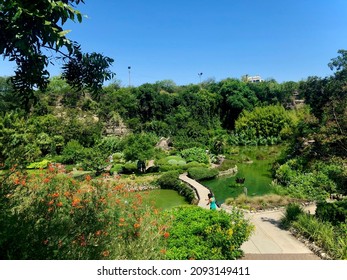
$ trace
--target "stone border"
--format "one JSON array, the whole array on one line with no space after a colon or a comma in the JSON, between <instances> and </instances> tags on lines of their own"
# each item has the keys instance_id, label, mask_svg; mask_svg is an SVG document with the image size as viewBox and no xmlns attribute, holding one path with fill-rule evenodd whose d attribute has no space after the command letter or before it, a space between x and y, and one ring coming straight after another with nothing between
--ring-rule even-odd
<instances>
[{"instance_id":1,"label":"stone border","mask_svg":"<svg viewBox=\"0 0 347 280\"><path fill-rule=\"evenodd\" d=\"M315 242L313 242L308 239L301 234L295 229L294 228L290 228L289 230L294 237L301 242L307 247L316 255L322 259L325 260L334 260L331 256L330 257L326 251L325 251L320 247L315 244Z\"/></svg>"}]
</instances>

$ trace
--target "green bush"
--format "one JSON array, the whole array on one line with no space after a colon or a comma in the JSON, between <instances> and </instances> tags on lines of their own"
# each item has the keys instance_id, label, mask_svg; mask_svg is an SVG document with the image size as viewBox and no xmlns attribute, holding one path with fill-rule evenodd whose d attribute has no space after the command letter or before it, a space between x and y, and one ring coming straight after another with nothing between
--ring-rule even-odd
<instances>
[{"instance_id":1,"label":"green bush","mask_svg":"<svg viewBox=\"0 0 347 280\"><path fill-rule=\"evenodd\" d=\"M201 167L196 167L188 169L188 176L193 179L196 180L205 180L214 178L218 175L219 171L216 169L212 169Z\"/></svg>"},{"instance_id":2,"label":"green bush","mask_svg":"<svg viewBox=\"0 0 347 280\"><path fill-rule=\"evenodd\" d=\"M71 164L80 162L83 159L84 155L84 147L76 140L72 140L68 142L64 148L62 154L63 158L63 163L67 164Z\"/></svg>"},{"instance_id":3,"label":"green bush","mask_svg":"<svg viewBox=\"0 0 347 280\"><path fill-rule=\"evenodd\" d=\"M209 163L209 158L205 150L201 148L198 148L195 147L187 149L181 151L181 156L188 162L195 162L207 164Z\"/></svg>"},{"instance_id":4,"label":"green bush","mask_svg":"<svg viewBox=\"0 0 347 280\"><path fill-rule=\"evenodd\" d=\"M49 160L45 159L39 162L35 162L30 164L25 168L30 169L43 169L47 168L48 164L50 163Z\"/></svg>"},{"instance_id":5,"label":"green bush","mask_svg":"<svg viewBox=\"0 0 347 280\"><path fill-rule=\"evenodd\" d=\"M241 246L249 237L252 231L252 226L245 220L240 212L234 211L230 214L223 211L213 211L194 206L188 207L181 207L173 209L171 213L175 217L170 232L170 237L168 238L166 258L173 260L186 260L190 259L203 260L226 260L237 259L242 256Z\"/></svg>"},{"instance_id":6,"label":"green bush","mask_svg":"<svg viewBox=\"0 0 347 280\"><path fill-rule=\"evenodd\" d=\"M325 202L321 202L317 203L317 208L315 214L316 217L322 221L331 223L334 225L336 225L340 223L346 223L347 221L347 200L343 200L345 201L339 201L331 203Z\"/></svg>"},{"instance_id":7,"label":"green bush","mask_svg":"<svg viewBox=\"0 0 347 280\"><path fill-rule=\"evenodd\" d=\"M289 228L292 222L298 220L299 215L303 214L304 212L303 208L298 204L296 203L290 203L286 208L284 215L284 216L281 220L281 226L285 228Z\"/></svg>"},{"instance_id":8,"label":"green bush","mask_svg":"<svg viewBox=\"0 0 347 280\"><path fill-rule=\"evenodd\" d=\"M114 164L110 170L110 174L113 175L113 174L117 174L121 173L123 169L123 165L121 164Z\"/></svg>"},{"instance_id":9,"label":"green bush","mask_svg":"<svg viewBox=\"0 0 347 280\"><path fill-rule=\"evenodd\" d=\"M195 162L197 161L193 161L188 163L187 163L185 167L185 169L188 169L196 167L207 167L207 165L203 163Z\"/></svg>"},{"instance_id":10,"label":"green bush","mask_svg":"<svg viewBox=\"0 0 347 280\"><path fill-rule=\"evenodd\" d=\"M163 189L177 189L179 184L180 184L179 175L180 174L176 171L169 171L160 176L158 180L157 181L158 185Z\"/></svg>"},{"instance_id":11,"label":"green bush","mask_svg":"<svg viewBox=\"0 0 347 280\"><path fill-rule=\"evenodd\" d=\"M138 169L137 168L137 163L133 162L128 162L123 165L122 173L126 174L130 174L137 173Z\"/></svg>"}]
</instances>

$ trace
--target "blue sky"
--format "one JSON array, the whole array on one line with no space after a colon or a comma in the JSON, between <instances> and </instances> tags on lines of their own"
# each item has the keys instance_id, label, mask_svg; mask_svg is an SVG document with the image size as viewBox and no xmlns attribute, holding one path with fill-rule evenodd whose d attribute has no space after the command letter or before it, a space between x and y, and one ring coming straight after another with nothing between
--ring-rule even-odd
<instances>
[{"instance_id":1,"label":"blue sky","mask_svg":"<svg viewBox=\"0 0 347 280\"><path fill-rule=\"evenodd\" d=\"M115 59L112 70L117 73L116 77L124 85L128 85L128 66L131 66L131 84L137 86L147 82L151 83L169 78L179 85L199 82L198 73L203 73L202 80L213 78L218 81L228 77L239 78L243 75L260 75L265 79L273 78L279 82L288 81L298 81L314 75L322 77L333 74L327 65L331 59L337 56L338 49L347 49L347 1L343 0L191 0L160 1L156 0L105 0L101 1L85 0L85 4L78 5L78 9L87 16L81 24L69 23L64 28L72 30L68 37L82 44L82 50L86 52L99 52ZM15 66L0 60L0 76L11 75ZM52 76L60 73L59 65L49 68Z\"/></svg>"}]
</instances>

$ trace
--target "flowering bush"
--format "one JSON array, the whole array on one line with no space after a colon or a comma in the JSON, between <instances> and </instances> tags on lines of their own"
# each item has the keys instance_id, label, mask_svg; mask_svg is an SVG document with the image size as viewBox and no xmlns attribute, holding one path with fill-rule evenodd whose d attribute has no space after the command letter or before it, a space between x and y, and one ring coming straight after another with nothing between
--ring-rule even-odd
<instances>
[{"instance_id":1,"label":"flowering bush","mask_svg":"<svg viewBox=\"0 0 347 280\"><path fill-rule=\"evenodd\" d=\"M169 219L152 207L142 203L144 193L129 192L123 185L108 184L94 180L87 176L85 181L80 182L59 173L51 166L47 171L36 175L29 175L18 172L14 172L1 183L0 194L0 259L159 259L164 258L166 235Z\"/></svg>"}]
</instances>

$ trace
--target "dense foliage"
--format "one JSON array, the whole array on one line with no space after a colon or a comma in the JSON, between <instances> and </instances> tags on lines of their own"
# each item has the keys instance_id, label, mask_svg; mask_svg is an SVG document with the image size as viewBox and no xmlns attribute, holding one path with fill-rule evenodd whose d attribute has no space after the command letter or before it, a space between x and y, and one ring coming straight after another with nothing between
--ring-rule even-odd
<instances>
[{"instance_id":1,"label":"dense foliage","mask_svg":"<svg viewBox=\"0 0 347 280\"><path fill-rule=\"evenodd\" d=\"M58 1L40 0L38 1L1 1L0 6L0 53L10 61L14 61L17 67L15 74L11 79L18 99L16 103L20 103L27 112L29 112L31 105L36 103L37 99L34 92L35 88L45 89L48 83L49 75L47 68L48 64L54 59L60 58L66 64L63 66L64 72L64 78L72 85L77 87L81 90L84 87L89 87L95 94L101 89L103 82L113 77L113 73L108 69L114 60L97 53L87 54L83 54L79 45L67 38L67 34L71 31L62 29L64 25L68 20L82 22L82 14L75 7L85 1L81 0L70 0ZM47 50L57 55L47 55Z\"/></svg>"},{"instance_id":2,"label":"dense foliage","mask_svg":"<svg viewBox=\"0 0 347 280\"><path fill-rule=\"evenodd\" d=\"M31 175L15 172L1 182L0 195L0 259L7 259L160 259L165 258L163 251L165 247L166 234L170 221L152 207L143 203L145 193L132 193L123 185L112 183L107 184L101 181L96 181L87 176L85 181L76 181L64 175L64 169L50 167L47 171Z\"/></svg>"},{"instance_id":3,"label":"dense foliage","mask_svg":"<svg viewBox=\"0 0 347 280\"><path fill-rule=\"evenodd\" d=\"M242 254L240 247L244 241L248 239L253 229L251 225L244 219L241 213L236 211L229 214L223 211L212 211L196 207L181 207L173 210L174 220L172 224L172 228L168 242L166 255L168 259L177 260L197 259L198 260L227 260L240 258Z\"/></svg>"},{"instance_id":4,"label":"dense foliage","mask_svg":"<svg viewBox=\"0 0 347 280\"><path fill-rule=\"evenodd\" d=\"M233 156L236 145L259 145L288 144L288 148L273 168L275 182L282 192L296 198L324 201L332 194L342 197L347 194L347 100L346 93L347 71L347 51L342 51L329 65L335 72L331 77L310 77L305 81L277 83L273 80L256 83L230 78L220 81L209 80L199 84L178 86L170 80L126 88L115 83L102 87L102 82L111 77L108 67L112 61L97 54L82 54L78 46L67 40L64 32L52 36L54 43L36 38L31 47L37 44L35 58L16 53L16 47L7 48L11 40L23 40L12 36L19 22L30 15L30 10L40 3L56 14L55 19L80 18L79 12L70 5L83 1L56 1L43 1L33 4L27 3L28 9L22 10L20 1L8 1L0 6L14 17L0 30L0 39L7 32L10 36L0 42L0 51L7 57L23 62L15 79L0 77L0 168L5 170L1 187L0 242L1 258L84 258L144 258L148 252L148 258L195 259L233 259L241 256L240 246L249 236L250 228L241 218L241 214L206 211L196 208L183 208L172 211L173 224L164 225L153 209L140 206L141 196L132 196L121 188L90 181L80 184L70 178L46 174L32 177L19 173L6 177L12 167L42 169L52 162L67 164L68 171L84 169L97 176L107 171L116 179L119 174L125 174L132 180L138 175L162 172L157 182L160 187L174 189L186 197L190 203L194 200L194 193L178 180L178 174L184 172L198 180L214 177L218 172L207 168L213 163L218 164L227 156L219 169L234 167ZM313 219L305 216L294 206L287 211L288 223L312 235L315 226L322 226L331 236L327 243L345 244L345 210L344 203L324 204L318 203L317 216ZM49 47L68 47L69 62L62 76L49 79L44 69L46 61L40 50ZM25 71L38 65L28 63L35 59L42 60L33 73L33 80L24 85ZM170 138L169 145L163 150L155 147L161 137ZM43 35L48 37L44 17L33 17L33 21L44 26ZM18 88L24 86L23 100L18 97ZM334 255L344 258L344 252L335 248ZM297 98L304 99L305 105L295 104ZM93 76L87 73L94 68ZM55 11L49 9L58 4ZM121 204L114 204L120 198Z\"/></svg>"},{"instance_id":5,"label":"dense foliage","mask_svg":"<svg viewBox=\"0 0 347 280\"><path fill-rule=\"evenodd\" d=\"M201 167L193 167L189 169L188 168L188 173L189 177L194 179L198 181L211 179L216 177L217 176L219 172L217 169L213 169Z\"/></svg>"}]
</instances>

